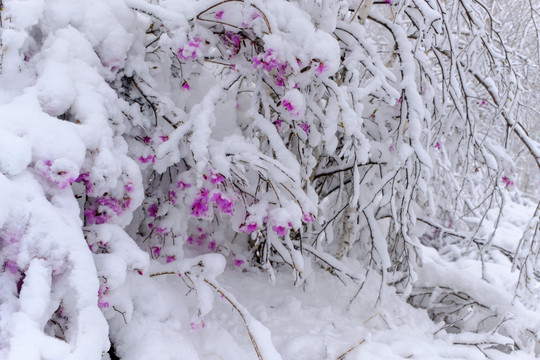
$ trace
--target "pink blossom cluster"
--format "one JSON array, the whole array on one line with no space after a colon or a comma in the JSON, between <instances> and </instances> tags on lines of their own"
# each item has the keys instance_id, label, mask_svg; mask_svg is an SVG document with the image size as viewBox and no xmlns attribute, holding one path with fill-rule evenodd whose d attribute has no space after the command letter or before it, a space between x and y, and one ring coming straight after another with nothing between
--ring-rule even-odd
<instances>
[{"instance_id":1,"label":"pink blossom cluster","mask_svg":"<svg viewBox=\"0 0 540 360\"><path fill-rule=\"evenodd\" d=\"M226 214L233 215L234 207L234 202L222 194L218 192L213 195L211 199L216 205L220 210L222 213Z\"/></svg>"},{"instance_id":2,"label":"pink blossom cluster","mask_svg":"<svg viewBox=\"0 0 540 360\"><path fill-rule=\"evenodd\" d=\"M307 134L305 135L309 135L310 129L309 124L306 122L301 122L299 125L299 127Z\"/></svg>"},{"instance_id":3,"label":"pink blossom cluster","mask_svg":"<svg viewBox=\"0 0 540 360\"><path fill-rule=\"evenodd\" d=\"M223 34L222 40L226 47L230 48L231 54L229 57L230 58L240 52L241 43L242 39L241 34L232 32L233 31L228 31Z\"/></svg>"},{"instance_id":4,"label":"pink blossom cluster","mask_svg":"<svg viewBox=\"0 0 540 360\"><path fill-rule=\"evenodd\" d=\"M156 156L154 155L148 155L145 157L141 156L139 157L139 161L142 163L150 163L154 164L156 159Z\"/></svg>"},{"instance_id":5,"label":"pink blossom cluster","mask_svg":"<svg viewBox=\"0 0 540 360\"><path fill-rule=\"evenodd\" d=\"M177 54L179 58L185 60L194 59L197 57L199 49L200 49L201 45L201 41L198 37L193 38L195 39L189 40L188 44L184 47L179 49L178 54Z\"/></svg>"},{"instance_id":6,"label":"pink blossom cluster","mask_svg":"<svg viewBox=\"0 0 540 360\"><path fill-rule=\"evenodd\" d=\"M131 199L128 196L124 199L118 199L111 197L107 196L103 196L95 199L92 204L85 209L83 213L85 217L86 223L87 225L98 224L103 224L109 222L113 215L119 216L129 207Z\"/></svg>"},{"instance_id":7,"label":"pink blossom cluster","mask_svg":"<svg viewBox=\"0 0 540 360\"><path fill-rule=\"evenodd\" d=\"M199 193L195 198L191 206L191 210L192 209L190 214L194 216L200 218L198 217L206 216L209 209L208 203L209 201L209 194L210 194L209 190L203 187Z\"/></svg>"},{"instance_id":8,"label":"pink blossom cluster","mask_svg":"<svg viewBox=\"0 0 540 360\"><path fill-rule=\"evenodd\" d=\"M258 225L256 222L252 222L248 224L243 224L243 225L239 227L239 231L242 232L249 234L253 233L254 232L258 229Z\"/></svg>"},{"instance_id":9,"label":"pink blossom cluster","mask_svg":"<svg viewBox=\"0 0 540 360\"><path fill-rule=\"evenodd\" d=\"M209 238L208 234L200 227L197 228L198 233L194 234L191 234L186 240L187 243L191 245L195 245L199 247L202 247L206 245L207 249L211 251L216 251L217 246L217 242L214 240ZM207 240L211 240L207 242Z\"/></svg>"},{"instance_id":10,"label":"pink blossom cluster","mask_svg":"<svg viewBox=\"0 0 540 360\"><path fill-rule=\"evenodd\" d=\"M514 185L514 181L509 178L505 176L504 175L501 179L503 183L504 183L506 187L512 186Z\"/></svg>"},{"instance_id":11,"label":"pink blossom cluster","mask_svg":"<svg viewBox=\"0 0 540 360\"><path fill-rule=\"evenodd\" d=\"M103 308L107 308L110 306L108 302L104 300L103 295L107 294L109 287L101 285L98 291L98 307Z\"/></svg>"},{"instance_id":12,"label":"pink blossom cluster","mask_svg":"<svg viewBox=\"0 0 540 360\"><path fill-rule=\"evenodd\" d=\"M257 69L261 69L265 70L270 73L275 69L275 84L281 87L285 86L285 81L288 75L288 65L286 62L282 62L278 61L277 56L274 49L270 49L264 54L260 54L252 58L253 67Z\"/></svg>"},{"instance_id":13,"label":"pink blossom cluster","mask_svg":"<svg viewBox=\"0 0 540 360\"><path fill-rule=\"evenodd\" d=\"M46 160L41 164L36 165L36 168L39 168L43 177L60 188L65 189L69 185L76 181L76 178L71 175L68 171L56 169L52 161L50 160Z\"/></svg>"}]
</instances>

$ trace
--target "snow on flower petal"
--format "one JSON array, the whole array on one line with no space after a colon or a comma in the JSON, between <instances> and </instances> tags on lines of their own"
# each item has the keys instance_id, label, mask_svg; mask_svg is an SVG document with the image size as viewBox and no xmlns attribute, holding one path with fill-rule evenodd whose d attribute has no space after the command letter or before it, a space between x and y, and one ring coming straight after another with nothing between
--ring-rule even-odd
<instances>
[{"instance_id":1,"label":"snow on flower petal","mask_svg":"<svg viewBox=\"0 0 540 360\"><path fill-rule=\"evenodd\" d=\"M253 222L254 223L246 224L242 225L239 229L240 232L244 232L245 233L250 234L257 230L258 226L257 223Z\"/></svg>"},{"instance_id":2,"label":"snow on flower petal","mask_svg":"<svg viewBox=\"0 0 540 360\"><path fill-rule=\"evenodd\" d=\"M190 214L196 217L201 217L207 215L207 213L209 209L208 204L208 200L209 192L206 188L202 188L200 192L195 198L191 206L192 210Z\"/></svg>"},{"instance_id":3,"label":"snow on flower petal","mask_svg":"<svg viewBox=\"0 0 540 360\"><path fill-rule=\"evenodd\" d=\"M232 216L233 215L234 207L234 202L225 197L220 193L215 193L212 197L211 199L223 213L228 214Z\"/></svg>"},{"instance_id":4,"label":"snow on flower petal","mask_svg":"<svg viewBox=\"0 0 540 360\"><path fill-rule=\"evenodd\" d=\"M286 235L288 233L289 229L288 227L283 226L279 225L281 226L274 226L273 225L272 230L278 234L278 236L282 237Z\"/></svg>"}]
</instances>

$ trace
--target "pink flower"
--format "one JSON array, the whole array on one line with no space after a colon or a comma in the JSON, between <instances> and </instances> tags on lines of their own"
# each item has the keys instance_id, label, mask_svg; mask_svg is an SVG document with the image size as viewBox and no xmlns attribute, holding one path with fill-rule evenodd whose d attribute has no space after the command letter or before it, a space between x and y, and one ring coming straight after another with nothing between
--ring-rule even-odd
<instances>
[{"instance_id":1,"label":"pink flower","mask_svg":"<svg viewBox=\"0 0 540 360\"><path fill-rule=\"evenodd\" d=\"M384 1L388 4L391 4L392 0L386 0Z\"/></svg>"},{"instance_id":2,"label":"pink flower","mask_svg":"<svg viewBox=\"0 0 540 360\"><path fill-rule=\"evenodd\" d=\"M109 302L99 302L98 300L98 307L101 308L105 308L103 307L108 308L109 306Z\"/></svg>"},{"instance_id":3,"label":"pink flower","mask_svg":"<svg viewBox=\"0 0 540 360\"><path fill-rule=\"evenodd\" d=\"M160 234L161 235L165 233L167 229L167 227L156 227L155 229L156 233Z\"/></svg>"},{"instance_id":4,"label":"pink flower","mask_svg":"<svg viewBox=\"0 0 540 360\"><path fill-rule=\"evenodd\" d=\"M6 260L4 264L5 269L9 270L13 275L14 274L18 272L18 268L16 262L15 262L11 260Z\"/></svg>"},{"instance_id":5,"label":"pink flower","mask_svg":"<svg viewBox=\"0 0 540 360\"><path fill-rule=\"evenodd\" d=\"M133 183L130 182L126 184L125 187L126 192L131 192L134 188L134 187Z\"/></svg>"},{"instance_id":6,"label":"pink flower","mask_svg":"<svg viewBox=\"0 0 540 360\"><path fill-rule=\"evenodd\" d=\"M277 118L274 122L274 123L276 126L278 130L280 130L282 125L282 120L279 118Z\"/></svg>"},{"instance_id":7,"label":"pink flower","mask_svg":"<svg viewBox=\"0 0 540 360\"><path fill-rule=\"evenodd\" d=\"M187 81L184 81L183 86L182 84L182 89L187 90L185 91L189 91L191 89Z\"/></svg>"},{"instance_id":8,"label":"pink flower","mask_svg":"<svg viewBox=\"0 0 540 360\"><path fill-rule=\"evenodd\" d=\"M299 125L299 127L307 134L305 135L309 135L310 128L308 124L305 122L301 122Z\"/></svg>"},{"instance_id":9,"label":"pink flower","mask_svg":"<svg viewBox=\"0 0 540 360\"><path fill-rule=\"evenodd\" d=\"M288 227L280 226L273 226L272 229L275 232L281 237L285 236L288 233L289 229Z\"/></svg>"},{"instance_id":10,"label":"pink flower","mask_svg":"<svg viewBox=\"0 0 540 360\"><path fill-rule=\"evenodd\" d=\"M315 71L316 71L317 75L321 75L322 73L328 69L328 66L326 65L322 62L320 62L318 66Z\"/></svg>"},{"instance_id":11,"label":"pink flower","mask_svg":"<svg viewBox=\"0 0 540 360\"><path fill-rule=\"evenodd\" d=\"M305 213L304 212L303 217L304 222L309 223L309 222L313 222L314 221L314 217L313 214L309 213Z\"/></svg>"},{"instance_id":12,"label":"pink flower","mask_svg":"<svg viewBox=\"0 0 540 360\"><path fill-rule=\"evenodd\" d=\"M165 142L169 140L168 136L164 135L162 135L158 137L163 141L161 142Z\"/></svg>"},{"instance_id":13,"label":"pink flower","mask_svg":"<svg viewBox=\"0 0 540 360\"><path fill-rule=\"evenodd\" d=\"M257 230L258 226L257 223L253 222L251 223L242 225L239 229L239 231L249 234Z\"/></svg>"},{"instance_id":14,"label":"pink flower","mask_svg":"<svg viewBox=\"0 0 540 360\"><path fill-rule=\"evenodd\" d=\"M154 258L159 256L160 255L161 249L160 247L152 247L151 250L152 250L152 254Z\"/></svg>"},{"instance_id":15,"label":"pink flower","mask_svg":"<svg viewBox=\"0 0 540 360\"><path fill-rule=\"evenodd\" d=\"M208 206L208 200L209 192L206 188L202 188L200 193L196 196L191 206L192 210L190 214L196 217L201 217L206 215L209 209Z\"/></svg>"},{"instance_id":16,"label":"pink flower","mask_svg":"<svg viewBox=\"0 0 540 360\"><path fill-rule=\"evenodd\" d=\"M235 257L234 261L234 265L238 267L240 267L244 264L244 260L240 259L236 259Z\"/></svg>"},{"instance_id":17,"label":"pink flower","mask_svg":"<svg viewBox=\"0 0 540 360\"><path fill-rule=\"evenodd\" d=\"M146 135L143 139L143 141L147 144L149 144L151 142L151 138L147 136Z\"/></svg>"},{"instance_id":18,"label":"pink flower","mask_svg":"<svg viewBox=\"0 0 540 360\"><path fill-rule=\"evenodd\" d=\"M211 201L215 202L217 206L223 213L228 214L232 216L233 214L234 206L234 202L228 199L223 197L221 193L217 193L212 196Z\"/></svg>"},{"instance_id":19,"label":"pink flower","mask_svg":"<svg viewBox=\"0 0 540 360\"><path fill-rule=\"evenodd\" d=\"M75 182L81 182L85 185L86 191L87 195L88 194L92 191L93 187L93 183L89 180L89 173L87 172L85 173L81 173L75 180Z\"/></svg>"},{"instance_id":20,"label":"pink flower","mask_svg":"<svg viewBox=\"0 0 540 360\"><path fill-rule=\"evenodd\" d=\"M225 180L225 179L222 175L217 173L215 175L211 169L210 171L210 182L214 185L218 184L222 184Z\"/></svg>"},{"instance_id":21,"label":"pink flower","mask_svg":"<svg viewBox=\"0 0 540 360\"><path fill-rule=\"evenodd\" d=\"M158 208L157 204L154 203L149 206L148 211L149 216L156 218L157 216Z\"/></svg>"},{"instance_id":22,"label":"pink flower","mask_svg":"<svg viewBox=\"0 0 540 360\"><path fill-rule=\"evenodd\" d=\"M196 38L193 38L195 39L189 41L187 45L183 48L179 49L178 54L177 54L179 58L184 60L195 59L197 55L197 51L200 47L201 43L200 39Z\"/></svg>"},{"instance_id":23,"label":"pink flower","mask_svg":"<svg viewBox=\"0 0 540 360\"><path fill-rule=\"evenodd\" d=\"M221 20L223 16L224 12L225 11L218 11L215 16L217 18L215 19Z\"/></svg>"},{"instance_id":24,"label":"pink flower","mask_svg":"<svg viewBox=\"0 0 540 360\"><path fill-rule=\"evenodd\" d=\"M282 103L285 108L290 112L292 112L294 110L294 106L287 100L286 99L282 101L284 102Z\"/></svg>"},{"instance_id":25,"label":"pink flower","mask_svg":"<svg viewBox=\"0 0 540 360\"><path fill-rule=\"evenodd\" d=\"M197 331L205 327L205 323L204 320L201 320L199 323L193 322L190 323L191 330L196 331Z\"/></svg>"},{"instance_id":26,"label":"pink flower","mask_svg":"<svg viewBox=\"0 0 540 360\"><path fill-rule=\"evenodd\" d=\"M166 262L169 263L175 261L176 259L175 255L170 255L172 256L167 256L166 258Z\"/></svg>"},{"instance_id":27,"label":"pink flower","mask_svg":"<svg viewBox=\"0 0 540 360\"><path fill-rule=\"evenodd\" d=\"M153 163L155 163L155 156L149 155L145 157L141 156L139 159L139 161L143 163L147 163L151 161Z\"/></svg>"},{"instance_id":28,"label":"pink flower","mask_svg":"<svg viewBox=\"0 0 540 360\"><path fill-rule=\"evenodd\" d=\"M217 241L214 240L210 241L208 245L208 249L212 250L210 251L215 251L216 249L216 242Z\"/></svg>"},{"instance_id":29,"label":"pink flower","mask_svg":"<svg viewBox=\"0 0 540 360\"><path fill-rule=\"evenodd\" d=\"M511 186L515 185L514 184L514 182L512 180L505 176L504 175L501 179L503 183L504 183L506 187Z\"/></svg>"},{"instance_id":30,"label":"pink flower","mask_svg":"<svg viewBox=\"0 0 540 360\"><path fill-rule=\"evenodd\" d=\"M177 189L184 190L191 187L191 184L183 182L184 181L178 181L177 185Z\"/></svg>"},{"instance_id":31,"label":"pink flower","mask_svg":"<svg viewBox=\"0 0 540 360\"><path fill-rule=\"evenodd\" d=\"M434 146L434 148L439 149L441 149L441 146L439 142L437 142Z\"/></svg>"},{"instance_id":32,"label":"pink flower","mask_svg":"<svg viewBox=\"0 0 540 360\"><path fill-rule=\"evenodd\" d=\"M174 205L175 205L176 201L176 192L174 191L169 191L168 194L168 198L171 204Z\"/></svg>"}]
</instances>

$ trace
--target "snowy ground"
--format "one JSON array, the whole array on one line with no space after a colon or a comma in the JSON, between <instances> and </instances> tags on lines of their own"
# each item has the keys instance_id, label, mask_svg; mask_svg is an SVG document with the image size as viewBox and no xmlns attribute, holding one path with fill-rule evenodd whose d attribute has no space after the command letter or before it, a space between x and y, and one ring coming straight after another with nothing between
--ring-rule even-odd
<instances>
[{"instance_id":1,"label":"snowy ground","mask_svg":"<svg viewBox=\"0 0 540 360\"><path fill-rule=\"evenodd\" d=\"M325 270L313 263L313 272L308 282L294 287L290 269L283 267L276 274L276 283L272 287L266 274L255 270L243 270L230 264L216 280L255 318L270 330L273 344L284 360L426 359L534 359L522 350L507 354L489 347L485 340L472 333L450 334L443 330L444 324L431 321L425 310L414 308L388 287L381 288L380 276L372 271L358 294L358 284L343 284ZM196 316L197 294L189 289L180 276L170 275L148 278L132 275L130 281L132 293L138 293L134 297L134 312L128 326L122 324L120 313L115 311L107 313L112 326L113 342L129 344L129 349L119 347L118 352L127 360L158 358L163 359L245 360L258 358L239 314L223 296L215 296L213 309L203 317ZM517 243L521 234L515 226L524 226L531 212L531 207L511 204L505 208L505 220L495 240L495 244L509 246ZM485 296L501 296L491 302L498 306L508 306L511 300L505 298L517 274L494 270L490 272L500 277L485 287ZM451 273L433 273L433 277L448 276L447 282L466 282L461 287L467 287L467 276L475 277L477 261L465 260L459 261L461 269ZM425 247L426 258L434 261L425 269L436 269L442 259ZM511 304L508 311L520 316L524 310ZM120 335L114 335L117 324L121 328ZM258 343L262 347L272 347L272 344ZM262 333L262 329L255 329L254 333ZM198 295L208 299L209 294ZM421 276L428 280L427 272Z\"/></svg>"}]
</instances>

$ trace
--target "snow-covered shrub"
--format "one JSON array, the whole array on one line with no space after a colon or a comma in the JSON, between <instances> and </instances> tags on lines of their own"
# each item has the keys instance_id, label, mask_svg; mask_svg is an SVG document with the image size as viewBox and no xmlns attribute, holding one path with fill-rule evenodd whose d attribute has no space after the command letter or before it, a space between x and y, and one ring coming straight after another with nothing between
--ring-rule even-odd
<instances>
[{"instance_id":1,"label":"snow-covered shrub","mask_svg":"<svg viewBox=\"0 0 540 360\"><path fill-rule=\"evenodd\" d=\"M267 332L215 278L226 268L263 269L274 282L277 269L291 269L295 285L309 282L314 266L322 266L346 283L361 286L371 271L381 276L381 287L392 287L414 306L426 308L434 321L443 323L441 330L478 334L471 345L492 344L505 352L533 347L540 318L513 298L512 291L489 277L500 263L496 254L510 256L521 274L519 285L530 281L535 263L528 252L537 250L538 214L533 219L514 258L514 249L493 243L504 203L517 194L512 156L504 149L506 131L513 131L539 162L539 146L515 119L515 99L521 90L511 56L492 21L490 12L476 1L393 0L389 1L145 1L141 0L77 2L62 0L5 1L2 13L2 73L0 167L0 228L3 294L0 303L0 355L15 359L99 359L111 339L121 358L148 358L190 329L200 330L213 306L213 294L219 293L241 314L259 359L280 359ZM164 276L171 275L198 294L197 304L171 304L156 298L157 294L179 292ZM196 345L182 337L187 358L197 359ZM472 271L477 278L452 268L450 261Z\"/></svg>"}]
</instances>

